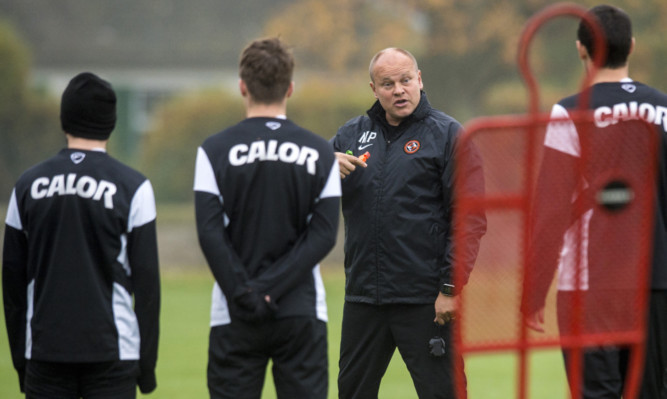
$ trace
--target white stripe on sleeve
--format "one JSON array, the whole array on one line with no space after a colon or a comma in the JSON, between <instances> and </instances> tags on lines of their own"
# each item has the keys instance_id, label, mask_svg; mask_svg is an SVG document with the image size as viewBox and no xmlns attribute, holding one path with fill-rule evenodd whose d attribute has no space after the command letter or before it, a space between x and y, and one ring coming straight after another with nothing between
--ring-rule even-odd
<instances>
[{"instance_id":1,"label":"white stripe on sleeve","mask_svg":"<svg viewBox=\"0 0 667 399\"><path fill-rule=\"evenodd\" d=\"M553 106L550 117L554 120L547 127L544 146L572 155L576 157L580 157L580 146L578 134L575 125L569 118L569 112L562 106L558 104Z\"/></svg>"},{"instance_id":2,"label":"white stripe on sleeve","mask_svg":"<svg viewBox=\"0 0 667 399\"><path fill-rule=\"evenodd\" d=\"M132 297L123 286L117 283L113 283L112 303L114 319L118 334L118 347L120 360L138 360L140 355L140 335L138 322L132 306Z\"/></svg>"},{"instance_id":3,"label":"white stripe on sleeve","mask_svg":"<svg viewBox=\"0 0 667 399\"><path fill-rule=\"evenodd\" d=\"M139 187L135 193L131 202L130 215L128 223L128 232L131 232L133 228L141 226L156 219L156 211L155 200L152 186L149 180L145 180Z\"/></svg>"},{"instance_id":4,"label":"white stripe on sleeve","mask_svg":"<svg viewBox=\"0 0 667 399\"><path fill-rule=\"evenodd\" d=\"M226 325L231 323L231 319L228 305L226 297L217 282L215 282L212 293L212 297L210 317L210 326L213 327L221 325Z\"/></svg>"},{"instance_id":5,"label":"white stripe on sleeve","mask_svg":"<svg viewBox=\"0 0 667 399\"><path fill-rule=\"evenodd\" d=\"M327 182L320 195L320 199L331 197L340 197L342 192L341 191L341 181L339 171L339 166L337 160L335 160L332 166L328 177Z\"/></svg>"},{"instance_id":6,"label":"white stripe on sleeve","mask_svg":"<svg viewBox=\"0 0 667 399\"><path fill-rule=\"evenodd\" d=\"M318 319L322 321L327 322L328 318L325 287L323 281L320 270L320 265L318 264L313 268L312 272L314 279L315 283L316 295L316 314Z\"/></svg>"},{"instance_id":7,"label":"white stripe on sleeve","mask_svg":"<svg viewBox=\"0 0 667 399\"><path fill-rule=\"evenodd\" d=\"M34 309L35 279L32 279L27 287L27 301L26 324L25 347L25 359L32 359L32 319L34 315Z\"/></svg>"},{"instance_id":8,"label":"white stripe on sleeve","mask_svg":"<svg viewBox=\"0 0 667 399\"><path fill-rule=\"evenodd\" d=\"M217 185L213 168L208 157L203 148L199 147L197 152L195 169L194 186L194 191L198 191L210 193L217 196L220 196L220 191Z\"/></svg>"},{"instance_id":9,"label":"white stripe on sleeve","mask_svg":"<svg viewBox=\"0 0 667 399\"><path fill-rule=\"evenodd\" d=\"M21 221L17 203L15 190L13 190L11 196L7 211L6 220L6 224L18 230L23 230L22 222Z\"/></svg>"}]
</instances>

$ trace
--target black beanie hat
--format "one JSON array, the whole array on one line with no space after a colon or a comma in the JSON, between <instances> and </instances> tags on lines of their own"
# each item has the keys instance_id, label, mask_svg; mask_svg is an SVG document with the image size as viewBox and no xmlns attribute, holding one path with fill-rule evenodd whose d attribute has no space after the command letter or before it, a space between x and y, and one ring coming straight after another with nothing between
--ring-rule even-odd
<instances>
[{"instance_id":1,"label":"black beanie hat","mask_svg":"<svg viewBox=\"0 0 667 399\"><path fill-rule=\"evenodd\" d=\"M98 140L106 140L114 129L116 121L116 97L113 89L108 82L89 72L84 72L74 77L69 83L62 96L60 118L63 131L77 137Z\"/></svg>"}]
</instances>

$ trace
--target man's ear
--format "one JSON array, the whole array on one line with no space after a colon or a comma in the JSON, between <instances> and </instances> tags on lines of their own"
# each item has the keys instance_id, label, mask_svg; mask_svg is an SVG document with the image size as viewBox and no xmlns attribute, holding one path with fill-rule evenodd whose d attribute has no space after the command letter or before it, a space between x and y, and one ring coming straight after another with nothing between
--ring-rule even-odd
<instances>
[{"instance_id":1,"label":"man's ear","mask_svg":"<svg viewBox=\"0 0 667 399\"><path fill-rule=\"evenodd\" d=\"M248 90L247 86L243 80L241 79L239 79L239 88L240 92L243 97L247 97L248 95Z\"/></svg>"},{"instance_id":2,"label":"man's ear","mask_svg":"<svg viewBox=\"0 0 667 399\"><path fill-rule=\"evenodd\" d=\"M578 39L576 42L576 47L578 52L579 58L583 61L590 59L590 57L587 49Z\"/></svg>"},{"instance_id":3,"label":"man's ear","mask_svg":"<svg viewBox=\"0 0 667 399\"><path fill-rule=\"evenodd\" d=\"M291 81L287 91L286 94L286 98L290 98L292 95L294 91L295 86L295 82L293 81Z\"/></svg>"}]
</instances>

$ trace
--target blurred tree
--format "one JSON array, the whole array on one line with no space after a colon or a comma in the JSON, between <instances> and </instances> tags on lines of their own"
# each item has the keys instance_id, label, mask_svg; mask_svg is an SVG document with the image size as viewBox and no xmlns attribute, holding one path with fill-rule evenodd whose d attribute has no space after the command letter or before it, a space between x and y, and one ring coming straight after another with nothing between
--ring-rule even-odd
<instances>
[{"instance_id":1,"label":"blurred tree","mask_svg":"<svg viewBox=\"0 0 667 399\"><path fill-rule=\"evenodd\" d=\"M447 0L409 0L412 9L424 16L427 36L427 50L421 57L421 68L425 76L429 78L429 94L433 103L463 121L472 117L487 113L482 100L494 83L510 80L516 76L515 56L518 39L532 1L499 0L490 3L482 0L469 0L464 2Z\"/></svg>"},{"instance_id":2,"label":"blurred tree","mask_svg":"<svg viewBox=\"0 0 667 399\"><path fill-rule=\"evenodd\" d=\"M424 36L421 32L420 20L410 17L420 17L401 2L386 1L341 0L334 2L324 2L317 0L295 0L267 21L264 31L267 35L280 36L294 46L297 59L306 64L308 69L322 69L336 73L367 67L371 57L378 50L389 45L409 48L413 51L420 49L424 41Z\"/></svg>"},{"instance_id":3,"label":"blurred tree","mask_svg":"<svg viewBox=\"0 0 667 399\"><path fill-rule=\"evenodd\" d=\"M241 96L237 93L231 94L223 91L209 90L176 97L158 107L154 118L155 122L145 137L140 168L151 180L158 200L168 202L190 201L193 197L192 188L196 150L205 138L239 122L245 117ZM373 99L370 89L359 84L343 83L331 80L311 79L298 82L293 97L288 103L288 117L295 122L327 139L332 138L339 126L349 119L370 107Z\"/></svg>"},{"instance_id":4,"label":"blurred tree","mask_svg":"<svg viewBox=\"0 0 667 399\"><path fill-rule=\"evenodd\" d=\"M371 90L367 85L367 78L356 83L331 79L311 78L298 82L293 96L288 103L288 116L301 126L310 130L328 140L332 138L340 127L348 120L362 113L372 105L374 98Z\"/></svg>"},{"instance_id":5,"label":"blurred tree","mask_svg":"<svg viewBox=\"0 0 667 399\"><path fill-rule=\"evenodd\" d=\"M205 138L220 131L224 128L236 123L244 117L243 107L240 96L236 97L221 91L194 92L175 97L158 108L155 115L155 123L146 135L139 169L151 180L157 199L169 202L189 201L194 197L192 191L196 150Z\"/></svg>"},{"instance_id":6,"label":"blurred tree","mask_svg":"<svg viewBox=\"0 0 667 399\"><path fill-rule=\"evenodd\" d=\"M427 16L429 29L428 51L422 62L422 69L427 76L446 68L449 77L436 82L436 92L430 97L446 109L452 109L454 114L464 119L481 114L496 113L509 103L525 104L526 95L518 76L516 60L520 36L529 18L543 8L554 3L548 0L525 0L518 2L510 0L499 0L492 3L482 0L470 0L463 2L448 0L408 0L412 7ZM531 67L538 79L542 93L543 107L578 89L582 72L574 48L577 21L574 17L552 21L543 28L531 47ZM667 90L667 80L661 67L667 56L667 48L663 39L667 30L667 3L663 0L618 0L614 4L628 12L633 21L634 32L639 44L638 49L631 58L631 76ZM491 104L487 97L497 89L507 92L508 82L514 82L514 94L524 98L518 103L515 96L507 97L500 109L487 107ZM588 8L601 3L599 0L581 0L581 6ZM524 112L526 107L513 107L512 112Z\"/></svg>"},{"instance_id":7,"label":"blurred tree","mask_svg":"<svg viewBox=\"0 0 667 399\"><path fill-rule=\"evenodd\" d=\"M360 73L375 52L387 46L407 47L418 58L429 98L434 105L445 110L463 121L473 116L503 112L521 112L525 110L525 92L517 72L516 61L519 38L528 19L543 8L554 3L550 0L498 0L491 2L484 0L343 0L331 4L313 0L295 0L267 23L265 33L279 34L295 46L297 52L308 65L339 72ZM663 0L618 0L615 4L627 11L633 19L638 46L632 60L631 71L635 78L667 90L667 78L661 69L667 59L667 48L664 39L667 28L667 3ZM533 46L535 74L545 77L540 83L553 96L576 90L581 70L569 67L577 62L574 48L576 21L572 17L573 22L542 34ZM584 0L580 2L585 8L598 4L599 0ZM550 95L544 103L555 101ZM511 96L503 101L502 96Z\"/></svg>"},{"instance_id":8,"label":"blurred tree","mask_svg":"<svg viewBox=\"0 0 667 399\"><path fill-rule=\"evenodd\" d=\"M491 3L483 0L341 0L333 3L314 0L292 0L266 24L264 34L280 36L293 46L297 61L297 90L288 104L288 116L294 121L328 139L349 118L364 113L374 101L368 85L367 65L373 54L384 47L395 46L407 48L417 56L429 98L435 106L453 115L462 122L479 115L525 112L526 92L516 70L516 55L520 35L529 17L552 2L548 0L499 0ZM155 125L147 135L141 169L152 179L158 199L168 201L191 200L195 150L206 137L244 118L240 95L214 91L194 93L176 98L158 109ZM578 89L582 73L574 48L577 21L570 17L566 22L549 24L531 46L531 65L540 81L543 106L547 107L559 98ZM667 47L662 39L667 25L667 3L663 0L619 0L618 4L633 17L638 45L632 60L631 73L637 79L667 89L667 80L657 61L667 59ZM584 6L592 6L598 2L586 0Z\"/></svg>"},{"instance_id":9,"label":"blurred tree","mask_svg":"<svg viewBox=\"0 0 667 399\"><path fill-rule=\"evenodd\" d=\"M28 88L28 75L30 68L30 54L25 44L8 23L0 21L0 82L0 161L0 201L6 201L16 180L26 168L55 153L64 143L64 136L59 125L57 102L53 99L43 97Z\"/></svg>"}]
</instances>

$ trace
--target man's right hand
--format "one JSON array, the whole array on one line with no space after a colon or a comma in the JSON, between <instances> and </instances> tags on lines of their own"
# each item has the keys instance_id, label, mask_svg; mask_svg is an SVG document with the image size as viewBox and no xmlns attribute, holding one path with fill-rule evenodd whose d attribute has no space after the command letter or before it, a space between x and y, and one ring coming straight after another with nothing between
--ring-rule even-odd
<instances>
[{"instance_id":1,"label":"man's right hand","mask_svg":"<svg viewBox=\"0 0 667 399\"><path fill-rule=\"evenodd\" d=\"M358 157L339 152L334 152L339 165L341 179L343 179L355 170L357 166L367 167L367 164L359 159Z\"/></svg>"},{"instance_id":2,"label":"man's right hand","mask_svg":"<svg viewBox=\"0 0 667 399\"><path fill-rule=\"evenodd\" d=\"M524 315L524 321L527 327L533 330L541 333L545 333L544 326L544 306L536 311L530 314Z\"/></svg>"}]
</instances>

